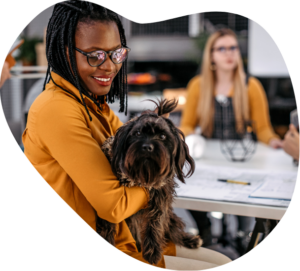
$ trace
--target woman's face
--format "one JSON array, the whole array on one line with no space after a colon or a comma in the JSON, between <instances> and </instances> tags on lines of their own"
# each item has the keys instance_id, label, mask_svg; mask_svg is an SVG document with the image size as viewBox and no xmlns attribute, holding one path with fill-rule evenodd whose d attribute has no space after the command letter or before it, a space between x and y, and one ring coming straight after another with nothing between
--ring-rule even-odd
<instances>
[{"instance_id":1,"label":"woman's face","mask_svg":"<svg viewBox=\"0 0 300 271\"><path fill-rule=\"evenodd\" d=\"M79 23L75 34L75 46L82 51L87 53L98 50L108 51L112 51L122 47L121 45L120 36L117 25L113 22L106 23L100 22L94 22L91 24ZM85 55L75 50L75 54L78 72L83 86L91 93L98 95L105 95L110 91L111 83L121 68L123 64L114 64L108 56L103 64L97 67L90 66Z\"/></svg>"},{"instance_id":2,"label":"woman's face","mask_svg":"<svg viewBox=\"0 0 300 271\"><path fill-rule=\"evenodd\" d=\"M227 35L222 37L221 37L216 40L212 48L213 50L211 54L212 63L216 64L216 69L226 71L230 71L234 70L237 66L239 59L239 52L237 40L233 36Z\"/></svg>"}]
</instances>

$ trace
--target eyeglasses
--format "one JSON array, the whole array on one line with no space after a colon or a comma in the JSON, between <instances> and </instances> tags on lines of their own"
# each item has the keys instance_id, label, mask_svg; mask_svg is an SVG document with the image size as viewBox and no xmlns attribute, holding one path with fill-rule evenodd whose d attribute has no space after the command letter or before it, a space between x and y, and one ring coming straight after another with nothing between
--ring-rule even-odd
<instances>
[{"instance_id":1,"label":"eyeglasses","mask_svg":"<svg viewBox=\"0 0 300 271\"><path fill-rule=\"evenodd\" d=\"M229 46L231 47L219 46L221 47L213 48L212 47L212 52L215 51L217 51L224 54L228 51L232 52L232 53L237 51L239 49L238 46Z\"/></svg>"},{"instance_id":2,"label":"eyeglasses","mask_svg":"<svg viewBox=\"0 0 300 271\"><path fill-rule=\"evenodd\" d=\"M131 49L127 47L123 47L112 51L106 51L100 50L94 51L87 53L77 48L75 48L76 50L86 56L88 61L89 65L93 67L97 67L104 63L108 55L114 64L119 64L125 61L126 60Z\"/></svg>"}]
</instances>

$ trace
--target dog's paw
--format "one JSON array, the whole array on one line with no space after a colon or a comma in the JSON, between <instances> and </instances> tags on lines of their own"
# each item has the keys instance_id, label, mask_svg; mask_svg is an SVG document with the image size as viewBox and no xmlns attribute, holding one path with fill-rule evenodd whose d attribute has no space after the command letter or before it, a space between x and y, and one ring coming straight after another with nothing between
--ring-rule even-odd
<instances>
[{"instance_id":1,"label":"dog's paw","mask_svg":"<svg viewBox=\"0 0 300 271\"><path fill-rule=\"evenodd\" d=\"M148 262L151 264L156 264L160 261L162 257L162 253L161 249L153 248L152 248L147 251L143 251L143 258Z\"/></svg>"},{"instance_id":2,"label":"dog's paw","mask_svg":"<svg viewBox=\"0 0 300 271\"><path fill-rule=\"evenodd\" d=\"M134 185L135 184L131 181L128 181L128 179L124 180L120 180L120 185L122 186L129 187L133 187Z\"/></svg>"},{"instance_id":3,"label":"dog's paw","mask_svg":"<svg viewBox=\"0 0 300 271\"><path fill-rule=\"evenodd\" d=\"M184 246L187 248L192 248L190 249L198 248L203 244L203 240L199 237L201 236L195 236L187 235L183 240Z\"/></svg>"}]
</instances>

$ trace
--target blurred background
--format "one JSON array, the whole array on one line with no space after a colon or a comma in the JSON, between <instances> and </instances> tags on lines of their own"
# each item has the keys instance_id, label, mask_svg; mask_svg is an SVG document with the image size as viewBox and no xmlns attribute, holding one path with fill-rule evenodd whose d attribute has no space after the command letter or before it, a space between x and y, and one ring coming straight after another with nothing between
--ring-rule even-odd
<instances>
[{"instance_id":1,"label":"blurred background","mask_svg":"<svg viewBox=\"0 0 300 271\"><path fill-rule=\"evenodd\" d=\"M272 125L276 133L283 137L287 130L290 122L289 113L296 108L296 103L292 83L283 59L276 45L266 31L256 23L242 16L230 13L218 12L209 12L205 13L194 14L156 23L144 24L138 24L122 18L127 39L127 43L131 50L128 61L129 74L128 78L129 84L129 113L127 117L123 114L118 115L124 121L148 107L147 103L139 103L147 97L177 96L180 105L170 118L179 125L181 110L185 102L185 89L190 79L200 72L202 51L209 35L217 29L227 27L235 31L237 35L243 59L245 71L251 76L258 78L263 85L267 95ZM12 78L6 82L2 89L1 100L4 113L10 128L17 142L21 145L21 135L26 123L27 114L30 106L36 97L42 90L42 83L46 70L47 62L45 54L45 48L44 37L47 24L54 7L50 7L34 18L24 29L16 41L25 40L21 47L12 54L18 62L11 70ZM118 114L118 103L110 107Z\"/></svg>"},{"instance_id":2,"label":"blurred background","mask_svg":"<svg viewBox=\"0 0 300 271\"><path fill-rule=\"evenodd\" d=\"M265 30L254 22L242 16L230 13L218 12L208 12L185 16L165 21L147 24L138 24L122 18L128 45L131 49L128 61L129 74L128 79L129 84L128 115L118 113L118 102L110 106L124 123L127 120L152 105L140 102L145 99L164 96L168 98L176 97L180 100L176 111L169 116L177 126L180 122L181 111L185 103L185 94L187 84L191 78L200 73L200 67L204 46L209 35L219 28L227 27L233 30L237 34L245 70L250 76L254 76L262 83L268 99L271 122L276 133L283 138L290 122L290 112L296 108L296 103L292 83L282 56L273 40ZM11 69L12 78L6 81L2 89L1 96L2 107L9 126L14 137L18 144L22 145L21 136L26 124L28 111L35 98L42 92L44 79L47 66L44 37L47 24L54 7L50 7L41 13L30 22L16 40L15 45L23 38L24 42L13 54L18 63ZM212 222L212 232L217 244L217 239L222 233L222 213L211 213L210 218ZM187 225L187 230L194 233L197 231L195 223L189 214L183 210L175 210L184 219ZM240 255L230 247L224 248L217 249L234 259ZM227 218L232 220L228 229L234 236L236 229L236 223L233 216L228 215Z\"/></svg>"}]
</instances>

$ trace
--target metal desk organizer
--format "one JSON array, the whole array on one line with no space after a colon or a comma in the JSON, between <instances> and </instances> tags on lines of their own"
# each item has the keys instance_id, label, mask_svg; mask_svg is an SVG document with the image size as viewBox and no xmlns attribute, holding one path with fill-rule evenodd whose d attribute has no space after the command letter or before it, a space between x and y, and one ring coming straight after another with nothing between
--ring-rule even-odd
<instances>
[{"instance_id":1,"label":"metal desk organizer","mask_svg":"<svg viewBox=\"0 0 300 271\"><path fill-rule=\"evenodd\" d=\"M235 162L244 162L251 159L256 150L257 140L255 125L253 121L243 121L241 132L237 132L231 133L228 131L233 128L230 127L229 114L230 114L229 109L230 102L228 97L219 94L216 98L216 102L220 105L221 109L220 115L221 119L221 138L220 144L221 150L225 157L229 160Z\"/></svg>"}]
</instances>

